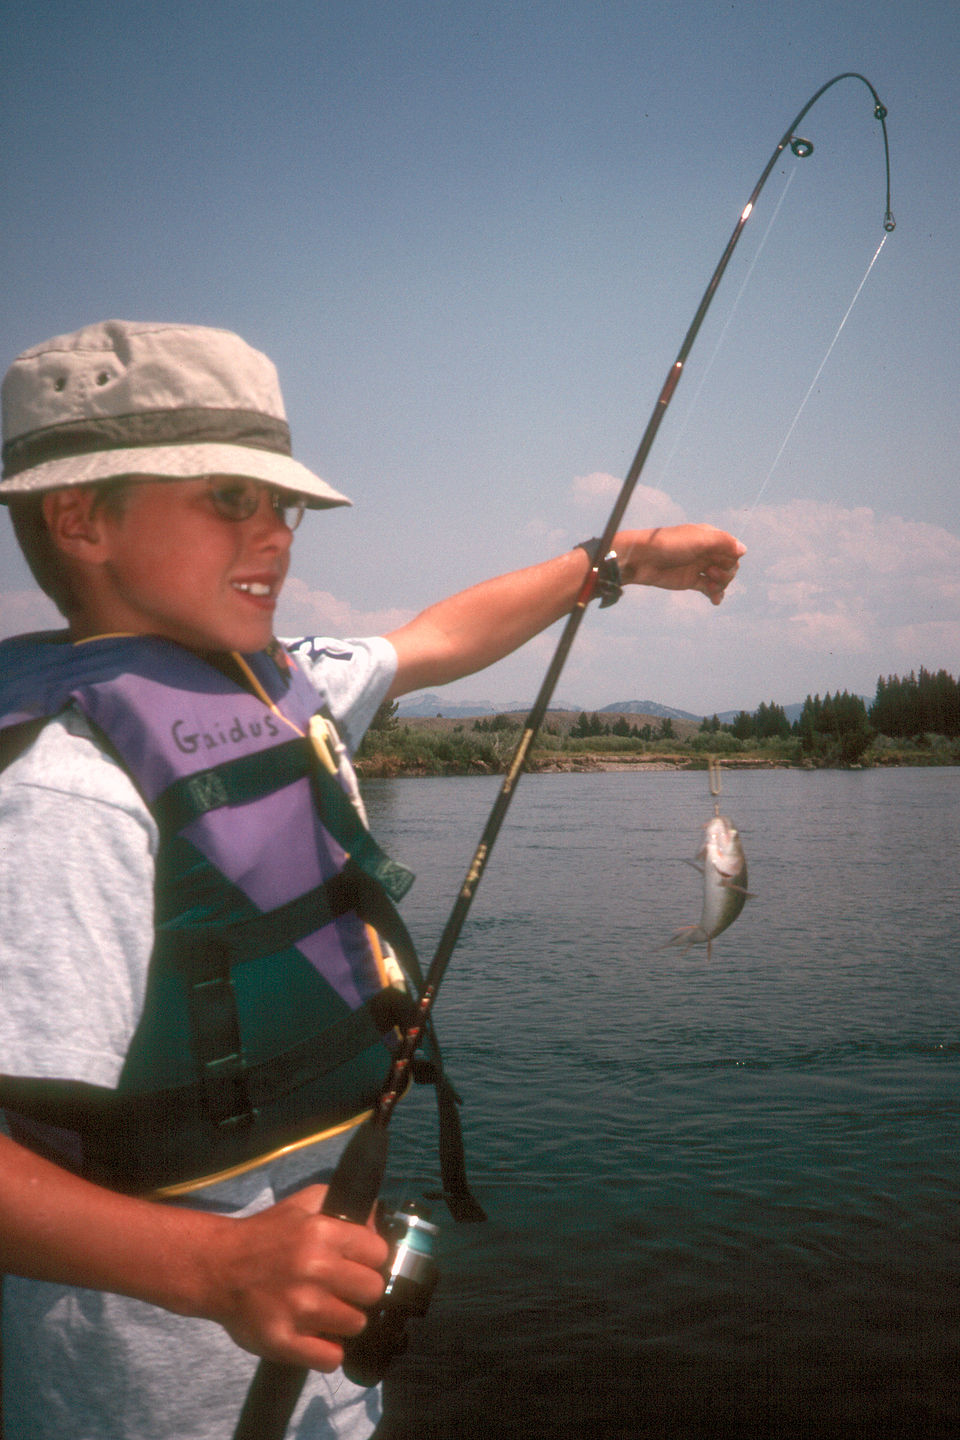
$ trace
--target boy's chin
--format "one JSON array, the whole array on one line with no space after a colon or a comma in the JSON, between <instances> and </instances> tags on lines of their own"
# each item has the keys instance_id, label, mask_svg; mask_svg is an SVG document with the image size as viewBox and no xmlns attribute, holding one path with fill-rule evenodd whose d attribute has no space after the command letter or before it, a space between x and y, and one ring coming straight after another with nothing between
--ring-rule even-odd
<instances>
[{"instance_id":1,"label":"boy's chin","mask_svg":"<svg viewBox=\"0 0 960 1440\"><path fill-rule=\"evenodd\" d=\"M261 627L213 628L206 630L200 628L194 631L169 631L164 637L189 649L210 653L226 653L253 654L268 648L274 641L272 626Z\"/></svg>"}]
</instances>

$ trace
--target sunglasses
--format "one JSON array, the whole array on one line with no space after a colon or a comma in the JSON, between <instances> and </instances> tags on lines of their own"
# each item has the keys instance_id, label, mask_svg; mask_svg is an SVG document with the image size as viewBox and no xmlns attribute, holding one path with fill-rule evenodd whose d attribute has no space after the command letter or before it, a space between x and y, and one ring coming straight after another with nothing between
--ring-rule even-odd
<instances>
[{"instance_id":1,"label":"sunglasses","mask_svg":"<svg viewBox=\"0 0 960 1440\"><path fill-rule=\"evenodd\" d=\"M305 496L296 492L281 490L262 482L241 477L228 477L221 479L210 479L207 483L209 497L218 516L226 521L239 522L252 518L260 508L261 495L266 492L272 510L281 523L292 531L298 527L305 511L307 501Z\"/></svg>"}]
</instances>

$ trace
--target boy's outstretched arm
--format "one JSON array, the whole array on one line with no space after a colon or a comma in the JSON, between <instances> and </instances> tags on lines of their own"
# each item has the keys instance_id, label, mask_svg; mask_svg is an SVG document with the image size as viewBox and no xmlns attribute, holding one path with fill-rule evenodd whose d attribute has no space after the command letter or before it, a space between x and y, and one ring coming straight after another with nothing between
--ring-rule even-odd
<instances>
[{"instance_id":1,"label":"boy's outstretched arm","mask_svg":"<svg viewBox=\"0 0 960 1440\"><path fill-rule=\"evenodd\" d=\"M387 1259L387 1244L376 1231L319 1214L326 1187L312 1186L257 1214L238 1219L116 1194L77 1177L0 1135L0 1271L131 1296L179 1314L218 1321L240 1347L268 1358L323 1371L336 1370L344 1357L337 1338L358 1335L366 1320L362 1309L375 1303L384 1290L379 1268Z\"/></svg>"},{"instance_id":2,"label":"boy's outstretched arm","mask_svg":"<svg viewBox=\"0 0 960 1440\"><path fill-rule=\"evenodd\" d=\"M390 698L427 686L440 685L480 670L509 654L572 610L591 565L585 551L578 547L552 560L478 584L430 607L388 636L398 654L398 670L390 690ZM703 524L618 532L614 542L624 583L680 590L689 589L704 593L714 605L720 604L746 548L730 534Z\"/></svg>"}]
</instances>

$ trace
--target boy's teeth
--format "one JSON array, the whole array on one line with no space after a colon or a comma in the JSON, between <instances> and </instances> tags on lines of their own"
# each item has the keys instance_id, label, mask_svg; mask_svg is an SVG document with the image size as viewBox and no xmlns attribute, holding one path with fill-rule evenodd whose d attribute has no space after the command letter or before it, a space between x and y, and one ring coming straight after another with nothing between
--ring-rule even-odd
<instances>
[{"instance_id":1,"label":"boy's teeth","mask_svg":"<svg viewBox=\"0 0 960 1440\"><path fill-rule=\"evenodd\" d=\"M237 582L235 588L256 596L269 596L271 592L271 586L260 582Z\"/></svg>"}]
</instances>

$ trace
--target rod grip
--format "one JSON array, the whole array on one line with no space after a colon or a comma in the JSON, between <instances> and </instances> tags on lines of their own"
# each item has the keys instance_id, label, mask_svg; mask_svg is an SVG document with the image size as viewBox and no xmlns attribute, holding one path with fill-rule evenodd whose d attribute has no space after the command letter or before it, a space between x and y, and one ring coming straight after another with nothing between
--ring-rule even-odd
<instances>
[{"instance_id":1,"label":"rod grip","mask_svg":"<svg viewBox=\"0 0 960 1440\"><path fill-rule=\"evenodd\" d=\"M331 1180L321 1213L364 1225L378 1197L385 1173L388 1150L388 1129L370 1119L356 1129L340 1158ZM234 1440L282 1440L306 1378L306 1370L293 1366L261 1359L234 1433Z\"/></svg>"},{"instance_id":2,"label":"rod grip","mask_svg":"<svg viewBox=\"0 0 960 1440\"><path fill-rule=\"evenodd\" d=\"M342 1154L332 1177L321 1213L359 1224L365 1224L376 1201L383 1183L388 1153L388 1132L386 1127L369 1119L355 1130Z\"/></svg>"}]
</instances>

